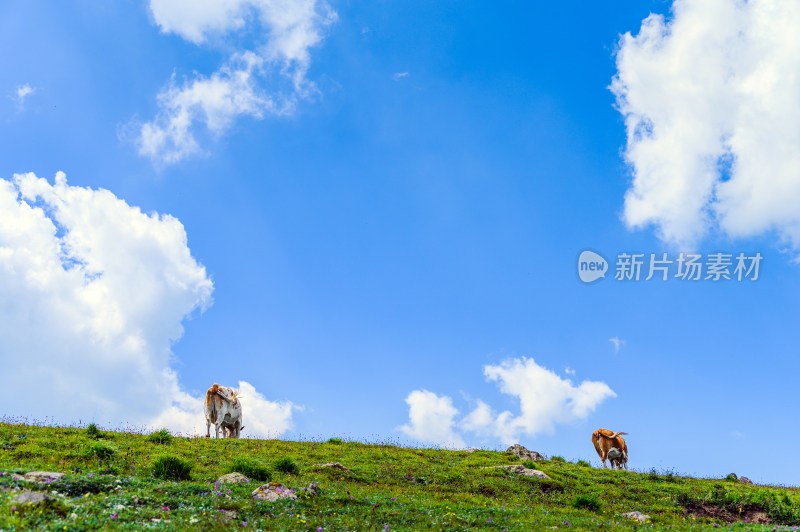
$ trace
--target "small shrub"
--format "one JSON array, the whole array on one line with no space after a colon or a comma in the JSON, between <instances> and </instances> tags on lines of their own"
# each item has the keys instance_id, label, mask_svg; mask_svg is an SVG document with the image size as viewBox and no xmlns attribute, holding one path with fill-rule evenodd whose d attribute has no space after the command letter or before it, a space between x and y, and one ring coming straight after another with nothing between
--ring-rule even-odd
<instances>
[{"instance_id":1,"label":"small shrub","mask_svg":"<svg viewBox=\"0 0 800 532\"><path fill-rule=\"evenodd\" d=\"M173 438L172 434L165 428L163 428L147 436L146 440L151 443L163 445L168 445L172 442Z\"/></svg>"},{"instance_id":2,"label":"small shrub","mask_svg":"<svg viewBox=\"0 0 800 532\"><path fill-rule=\"evenodd\" d=\"M99 439L103 438L103 434L97 427L93 422L86 428L86 433L89 438L95 439Z\"/></svg>"},{"instance_id":3,"label":"small shrub","mask_svg":"<svg viewBox=\"0 0 800 532\"><path fill-rule=\"evenodd\" d=\"M293 458L289 457L284 457L277 460L273 463L273 468L277 471L289 474L299 474L299 467Z\"/></svg>"},{"instance_id":4,"label":"small shrub","mask_svg":"<svg viewBox=\"0 0 800 532\"><path fill-rule=\"evenodd\" d=\"M594 495L579 495L575 497L572 503L572 506L579 509L584 509L596 512L601 509L601 504L598 500Z\"/></svg>"},{"instance_id":5,"label":"small shrub","mask_svg":"<svg viewBox=\"0 0 800 532\"><path fill-rule=\"evenodd\" d=\"M540 490L544 493L562 493L565 491L565 487L563 483L557 480L551 479L543 479L538 481L537 480L537 485Z\"/></svg>"},{"instance_id":6,"label":"small shrub","mask_svg":"<svg viewBox=\"0 0 800 532\"><path fill-rule=\"evenodd\" d=\"M591 464L588 462L584 460L578 460L576 463L577 466L582 467L591 467Z\"/></svg>"},{"instance_id":7,"label":"small shrub","mask_svg":"<svg viewBox=\"0 0 800 532\"><path fill-rule=\"evenodd\" d=\"M91 446L91 454L101 460L108 460L112 458L116 453L115 449L109 445L104 443L96 443Z\"/></svg>"},{"instance_id":8,"label":"small shrub","mask_svg":"<svg viewBox=\"0 0 800 532\"><path fill-rule=\"evenodd\" d=\"M153 463L152 473L155 478L166 480L189 480L192 467L190 463L180 458L173 456L159 456Z\"/></svg>"},{"instance_id":9,"label":"small shrub","mask_svg":"<svg viewBox=\"0 0 800 532\"><path fill-rule=\"evenodd\" d=\"M535 462L532 460L527 460L522 462L522 464L525 468L530 469L537 469Z\"/></svg>"},{"instance_id":10,"label":"small shrub","mask_svg":"<svg viewBox=\"0 0 800 532\"><path fill-rule=\"evenodd\" d=\"M555 455L557 456L552 456L550 459L550 461L554 463L563 464L567 462L563 457L559 456Z\"/></svg>"},{"instance_id":11,"label":"small shrub","mask_svg":"<svg viewBox=\"0 0 800 532\"><path fill-rule=\"evenodd\" d=\"M730 473L732 474L728 474L725 478L725 480L732 482L738 482L738 476L734 473Z\"/></svg>"},{"instance_id":12,"label":"small shrub","mask_svg":"<svg viewBox=\"0 0 800 532\"><path fill-rule=\"evenodd\" d=\"M331 438L326 442L330 444L334 444L338 445L343 443L343 440L340 438Z\"/></svg>"},{"instance_id":13,"label":"small shrub","mask_svg":"<svg viewBox=\"0 0 800 532\"><path fill-rule=\"evenodd\" d=\"M251 459L241 458L236 458L226 467L225 471L228 473L238 472L253 480L268 482L271 480L271 473L270 469L259 462Z\"/></svg>"}]
</instances>

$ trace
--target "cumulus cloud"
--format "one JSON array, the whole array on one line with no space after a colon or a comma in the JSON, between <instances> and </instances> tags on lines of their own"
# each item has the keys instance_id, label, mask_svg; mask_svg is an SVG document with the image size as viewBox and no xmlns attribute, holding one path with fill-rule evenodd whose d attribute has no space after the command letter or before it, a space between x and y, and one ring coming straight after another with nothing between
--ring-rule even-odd
<instances>
[{"instance_id":1,"label":"cumulus cloud","mask_svg":"<svg viewBox=\"0 0 800 532\"><path fill-rule=\"evenodd\" d=\"M746 237L773 230L794 248L800 248L800 127L800 42L796 30L800 22L800 5L792 2L708 0L674 0L671 18L653 13L643 21L638 35L623 34L616 58L618 72L610 85L626 123L627 137L626 158L633 171L633 181L625 197L624 220L632 228L654 225L663 240L679 245L692 245L713 229L734 237Z\"/></svg>"},{"instance_id":2,"label":"cumulus cloud","mask_svg":"<svg viewBox=\"0 0 800 532\"><path fill-rule=\"evenodd\" d=\"M7 395L2 413L69 422L95 419L98 423L152 425L190 432L202 424L202 401L182 391L175 373L170 369L171 345L183 335L182 319L211 305L213 285L204 268L191 255L183 225L174 217L155 213L146 214L106 190L69 186L63 173L57 173L54 184L31 173L0 181L0 361L4 370ZM269 414L270 423L255 421L256 429L284 430L288 427L287 404L279 404ZM253 401L265 401L252 390Z\"/></svg>"},{"instance_id":3,"label":"cumulus cloud","mask_svg":"<svg viewBox=\"0 0 800 532\"><path fill-rule=\"evenodd\" d=\"M139 126L138 141L140 154L160 163L173 163L201 151L197 137L200 129L216 137L230 127L235 118L243 115L261 118L266 114L283 115L293 112L298 100L309 97L316 89L306 76L310 63L310 49L322 40L322 29L336 19L336 14L322 0L150 0L150 9L154 20L162 32L175 34L197 45L212 45L227 35L236 42L237 30L250 29L258 36L252 47L233 42L228 44L238 48L217 71L207 76L198 74L193 78L178 84L173 76L168 85L158 96L159 112L154 119Z\"/></svg>"},{"instance_id":4,"label":"cumulus cloud","mask_svg":"<svg viewBox=\"0 0 800 532\"><path fill-rule=\"evenodd\" d=\"M444 440L460 442L455 446L464 447L462 434L471 433L478 436L495 438L507 445L518 441L522 435L531 437L543 433L553 433L556 425L586 419L604 400L617 396L606 383L595 381L584 381L576 386L571 380L562 378L552 371L538 365L533 359L523 357L504 361L498 365L486 365L483 371L488 381L497 383L501 392L516 398L520 402L517 414L507 410L499 413L495 411L484 401L478 400L477 405L471 412L459 419L459 411L454 407L450 398L425 391L413 391L406 400L409 405L410 424L400 428L406 434L420 441L436 442Z\"/></svg>"},{"instance_id":5,"label":"cumulus cloud","mask_svg":"<svg viewBox=\"0 0 800 532\"><path fill-rule=\"evenodd\" d=\"M459 411L453 406L451 398L444 396L438 396L434 393L424 390L418 390L410 393L405 401L409 406L409 423L398 428L410 437L419 441L454 448L461 448L465 446L463 439L453 431L454 419Z\"/></svg>"}]
</instances>

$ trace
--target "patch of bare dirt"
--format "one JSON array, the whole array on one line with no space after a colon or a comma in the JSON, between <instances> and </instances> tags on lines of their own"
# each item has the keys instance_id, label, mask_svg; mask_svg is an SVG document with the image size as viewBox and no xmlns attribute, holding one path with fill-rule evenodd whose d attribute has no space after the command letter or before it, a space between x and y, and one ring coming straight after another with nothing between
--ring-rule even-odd
<instances>
[{"instance_id":1,"label":"patch of bare dirt","mask_svg":"<svg viewBox=\"0 0 800 532\"><path fill-rule=\"evenodd\" d=\"M727 523L740 522L758 524L771 524L771 520L762 507L755 505L745 505L739 506L733 509L709 503L689 503L683 506L689 516L700 518L706 518Z\"/></svg>"}]
</instances>

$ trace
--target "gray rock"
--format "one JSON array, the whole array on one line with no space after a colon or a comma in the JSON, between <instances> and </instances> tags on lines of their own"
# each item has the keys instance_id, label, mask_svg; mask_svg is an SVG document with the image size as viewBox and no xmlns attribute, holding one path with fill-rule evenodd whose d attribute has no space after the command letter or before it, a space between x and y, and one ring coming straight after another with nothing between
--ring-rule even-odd
<instances>
[{"instance_id":1,"label":"gray rock","mask_svg":"<svg viewBox=\"0 0 800 532\"><path fill-rule=\"evenodd\" d=\"M514 444L508 448L506 452L510 452L522 460L542 461L546 459L542 455L537 452L529 450L523 446L519 444Z\"/></svg>"},{"instance_id":2,"label":"gray rock","mask_svg":"<svg viewBox=\"0 0 800 532\"><path fill-rule=\"evenodd\" d=\"M308 485L310 486L307 487L298 489L298 491L301 491L306 493L310 496L316 496L320 490L319 486L318 486L317 482L313 481Z\"/></svg>"},{"instance_id":3,"label":"gray rock","mask_svg":"<svg viewBox=\"0 0 800 532\"><path fill-rule=\"evenodd\" d=\"M32 481L38 483L48 483L62 478L66 475L64 473L54 472L35 471L24 474L24 480Z\"/></svg>"},{"instance_id":4,"label":"gray rock","mask_svg":"<svg viewBox=\"0 0 800 532\"><path fill-rule=\"evenodd\" d=\"M752 485L754 483L747 477L742 476L742 477L739 478L739 482L741 483L748 484Z\"/></svg>"},{"instance_id":5,"label":"gray rock","mask_svg":"<svg viewBox=\"0 0 800 532\"><path fill-rule=\"evenodd\" d=\"M513 465L493 466L489 468L500 468L507 469L510 471L519 475L528 476L532 476L543 479L551 479L548 475L541 471L527 468L519 464Z\"/></svg>"},{"instance_id":6,"label":"gray rock","mask_svg":"<svg viewBox=\"0 0 800 532\"><path fill-rule=\"evenodd\" d=\"M55 499L47 494L40 492L24 491L12 500L12 505L29 505L33 506L53 500Z\"/></svg>"},{"instance_id":7,"label":"gray rock","mask_svg":"<svg viewBox=\"0 0 800 532\"><path fill-rule=\"evenodd\" d=\"M253 500L270 502L282 499L295 499L297 498L294 492L280 482L269 482L271 483L262 485L252 492L251 497Z\"/></svg>"},{"instance_id":8,"label":"gray rock","mask_svg":"<svg viewBox=\"0 0 800 532\"><path fill-rule=\"evenodd\" d=\"M619 514L619 516L635 520L641 522L646 522L651 517L638 511L633 511L625 513Z\"/></svg>"},{"instance_id":9,"label":"gray rock","mask_svg":"<svg viewBox=\"0 0 800 532\"><path fill-rule=\"evenodd\" d=\"M336 462L328 462L330 463L321 464L317 464L313 467L321 467L337 469L346 472L351 472L351 470L341 464L342 463Z\"/></svg>"},{"instance_id":10,"label":"gray rock","mask_svg":"<svg viewBox=\"0 0 800 532\"><path fill-rule=\"evenodd\" d=\"M230 483L236 484L239 483L249 483L250 479L244 475L238 472L234 472L222 476L218 480L219 484Z\"/></svg>"}]
</instances>

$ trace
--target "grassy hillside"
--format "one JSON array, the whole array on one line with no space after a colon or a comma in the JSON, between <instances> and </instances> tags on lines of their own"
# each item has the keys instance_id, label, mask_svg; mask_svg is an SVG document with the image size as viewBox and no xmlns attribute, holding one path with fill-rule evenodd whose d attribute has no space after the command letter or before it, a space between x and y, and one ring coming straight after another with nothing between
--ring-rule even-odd
<instances>
[{"instance_id":1,"label":"grassy hillside","mask_svg":"<svg viewBox=\"0 0 800 532\"><path fill-rule=\"evenodd\" d=\"M0 423L0 471L22 473L37 470L63 472L68 476L49 485L39 485L6 475L0 477L0 530L31 529L66 530L113 529L206 530L228 528L282 530L454 530L633 529L709 530L716 525L737 529L772 530L778 525L800 525L799 494L797 489L747 485L726 479L693 479L670 474L619 472L564 462L556 457L534 465L552 478L548 480L522 476L492 466L522 463L510 454L487 451L448 451L346 442L293 442L274 440L227 440L171 438L168 433L146 434L98 432L80 428L59 428ZM268 478L295 489L316 481L321 489L316 497L301 491L296 501L253 502L249 494ZM14 507L12 501L22 489L58 494L43 508ZM163 471L155 467L162 456L178 457L190 468L190 480L177 480L174 465ZM247 484L215 484L220 475L238 469L265 480ZM645 525L617 514L638 510L652 517ZM348 472L316 465L338 461L352 471ZM770 521L770 525L745 524L744 520Z\"/></svg>"}]
</instances>

